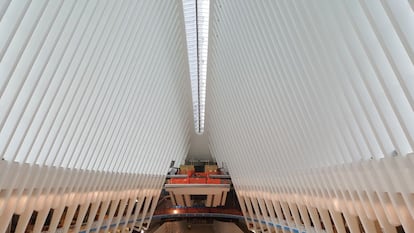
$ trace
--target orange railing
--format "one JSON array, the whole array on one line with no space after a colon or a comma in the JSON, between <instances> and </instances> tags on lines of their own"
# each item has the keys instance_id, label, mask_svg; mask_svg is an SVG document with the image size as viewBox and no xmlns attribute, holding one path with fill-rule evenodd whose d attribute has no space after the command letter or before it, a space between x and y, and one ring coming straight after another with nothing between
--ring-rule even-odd
<instances>
[{"instance_id":1,"label":"orange railing","mask_svg":"<svg viewBox=\"0 0 414 233\"><path fill-rule=\"evenodd\" d=\"M188 171L185 173L180 173L180 175L186 175L186 177L172 178L167 181L168 184L230 184L230 181L226 179L212 178L210 178L210 175L218 175L221 173L216 171L208 172L200 172Z\"/></svg>"},{"instance_id":2,"label":"orange railing","mask_svg":"<svg viewBox=\"0 0 414 233\"><path fill-rule=\"evenodd\" d=\"M217 179L202 177L188 177L184 178L172 178L166 183L171 184L230 184L230 182L229 180L221 179Z\"/></svg>"}]
</instances>

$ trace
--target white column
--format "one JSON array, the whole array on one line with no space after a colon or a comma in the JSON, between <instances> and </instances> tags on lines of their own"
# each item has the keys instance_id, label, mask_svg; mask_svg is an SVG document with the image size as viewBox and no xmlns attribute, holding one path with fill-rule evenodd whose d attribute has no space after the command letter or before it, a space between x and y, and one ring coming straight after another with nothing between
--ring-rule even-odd
<instances>
[{"instance_id":1,"label":"white column","mask_svg":"<svg viewBox=\"0 0 414 233\"><path fill-rule=\"evenodd\" d=\"M1 216L0 217L0 233L6 231L10 221L13 215L13 209L9 207L8 208L7 204Z\"/></svg>"},{"instance_id":2,"label":"white column","mask_svg":"<svg viewBox=\"0 0 414 233\"><path fill-rule=\"evenodd\" d=\"M346 233L345 227L344 224L342 217L340 213L336 211L332 211L330 212L334 223L336 228L339 233Z\"/></svg>"},{"instance_id":3,"label":"white column","mask_svg":"<svg viewBox=\"0 0 414 233\"><path fill-rule=\"evenodd\" d=\"M50 209L46 208L38 212L35 224L33 229L33 233L40 233L42 229L49 212Z\"/></svg>"},{"instance_id":4,"label":"white column","mask_svg":"<svg viewBox=\"0 0 414 233\"><path fill-rule=\"evenodd\" d=\"M181 206L185 206L183 195L179 194L175 194L175 198L177 202L178 205Z\"/></svg>"},{"instance_id":5,"label":"white column","mask_svg":"<svg viewBox=\"0 0 414 233\"><path fill-rule=\"evenodd\" d=\"M207 197L206 203L206 207L211 207L212 206L212 202L213 196L212 194L208 194Z\"/></svg>"},{"instance_id":6,"label":"white column","mask_svg":"<svg viewBox=\"0 0 414 233\"><path fill-rule=\"evenodd\" d=\"M66 214L63 227L63 232L68 232L70 225L71 227L72 220L74 216L75 212L77 209L78 205L73 205L69 207Z\"/></svg>"},{"instance_id":7,"label":"white column","mask_svg":"<svg viewBox=\"0 0 414 233\"><path fill-rule=\"evenodd\" d=\"M63 212L65 208L65 206L61 206L55 209L54 208L52 219L49 227L49 231L52 232L56 231L57 228Z\"/></svg>"},{"instance_id":8,"label":"white column","mask_svg":"<svg viewBox=\"0 0 414 233\"><path fill-rule=\"evenodd\" d=\"M331 218L330 219L329 213L327 209L319 209L319 212L325 227L325 229L328 233L332 233L334 232L333 229Z\"/></svg>"},{"instance_id":9,"label":"white column","mask_svg":"<svg viewBox=\"0 0 414 233\"><path fill-rule=\"evenodd\" d=\"M26 211L20 215L17 225L15 233L24 233L28 223L32 215L33 211L30 209L26 209Z\"/></svg>"},{"instance_id":10,"label":"white column","mask_svg":"<svg viewBox=\"0 0 414 233\"><path fill-rule=\"evenodd\" d=\"M223 193L222 191L222 196L221 205L224 206L226 201L227 195L227 193L229 192L225 191Z\"/></svg>"},{"instance_id":11,"label":"white column","mask_svg":"<svg viewBox=\"0 0 414 233\"><path fill-rule=\"evenodd\" d=\"M86 214L89 207L89 203L85 203L80 206L79 214L78 212L77 218L74 229L74 232L79 232L81 226L84 218ZM91 206L91 210L92 212L92 208ZM94 206L94 204L91 205ZM96 206L96 203L95 204Z\"/></svg>"},{"instance_id":12,"label":"white column","mask_svg":"<svg viewBox=\"0 0 414 233\"><path fill-rule=\"evenodd\" d=\"M185 205L187 207L191 207L191 200L190 195L186 194L184 195Z\"/></svg>"}]
</instances>

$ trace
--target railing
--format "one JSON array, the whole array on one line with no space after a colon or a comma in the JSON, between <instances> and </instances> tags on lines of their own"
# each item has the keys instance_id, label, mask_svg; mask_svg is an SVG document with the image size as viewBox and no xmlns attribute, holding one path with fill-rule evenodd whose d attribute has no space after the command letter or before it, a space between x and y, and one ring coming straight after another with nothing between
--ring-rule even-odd
<instances>
[{"instance_id":1,"label":"railing","mask_svg":"<svg viewBox=\"0 0 414 233\"><path fill-rule=\"evenodd\" d=\"M207 208L170 208L168 209L156 210L153 215L152 219L179 218L192 217L212 217L223 218L236 219L243 220L243 215L241 211L236 209ZM97 221L91 224L90 232L96 232L108 228L114 227L118 224L115 223L120 219L115 217L111 222L105 218L101 224ZM121 217L118 227L124 226L133 222L134 221ZM79 232L80 233L86 233L87 230L83 228L87 225L83 224ZM62 228L55 230L55 233L59 233L64 232ZM142 219L137 219L136 222L141 222ZM150 217L147 217L143 220L149 220ZM70 228L69 232L74 229ZM46 233L47 231L43 232Z\"/></svg>"},{"instance_id":2,"label":"railing","mask_svg":"<svg viewBox=\"0 0 414 233\"><path fill-rule=\"evenodd\" d=\"M222 179L218 173L214 172L210 173L190 173L186 175L184 174L176 175L172 175L168 177L167 178L167 184L229 184L231 183L227 176Z\"/></svg>"},{"instance_id":3,"label":"railing","mask_svg":"<svg viewBox=\"0 0 414 233\"><path fill-rule=\"evenodd\" d=\"M242 212L240 210L234 209L214 208L168 208L170 209L156 210L154 213L154 217L158 216L159 215L171 215L190 214L223 214L232 215L243 216Z\"/></svg>"},{"instance_id":4,"label":"railing","mask_svg":"<svg viewBox=\"0 0 414 233\"><path fill-rule=\"evenodd\" d=\"M184 218L221 218L238 220L242 221L244 218L242 212L238 210L234 209L207 208L178 208L174 209L159 210L154 213L153 220L171 219Z\"/></svg>"}]
</instances>

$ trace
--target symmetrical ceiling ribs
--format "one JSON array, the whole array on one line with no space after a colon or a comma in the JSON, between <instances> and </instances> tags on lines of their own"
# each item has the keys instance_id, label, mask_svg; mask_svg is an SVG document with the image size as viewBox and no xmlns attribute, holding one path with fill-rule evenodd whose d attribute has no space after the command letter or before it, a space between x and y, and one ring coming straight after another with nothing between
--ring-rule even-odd
<instances>
[{"instance_id":1,"label":"symmetrical ceiling ribs","mask_svg":"<svg viewBox=\"0 0 414 233\"><path fill-rule=\"evenodd\" d=\"M185 21L188 55L191 83L192 89L193 111L195 130L197 134L203 134L204 130L206 85L208 41L209 21L209 0L183 0L183 4Z\"/></svg>"},{"instance_id":2,"label":"symmetrical ceiling ribs","mask_svg":"<svg viewBox=\"0 0 414 233\"><path fill-rule=\"evenodd\" d=\"M0 156L0 232L4 232L13 213L20 214L19 230L24 231L34 209L38 212L36 223L37 231L42 228L50 208L56 208L52 218L60 219L64 206L69 207L73 218L84 219L74 211L78 208L94 212L79 212L92 217L88 227L99 227L103 222L93 223L96 210L114 212L118 205L132 213L132 206L155 202L161 188L171 160L184 161L189 145L191 104L187 60L183 10L181 1L92 0L88 1L62 0L12 0L1 2L0 7ZM132 223L140 216L130 215ZM73 221L68 217L65 226ZM150 212L145 212L141 217L149 216ZM88 210L90 202L94 207Z\"/></svg>"},{"instance_id":3,"label":"symmetrical ceiling ribs","mask_svg":"<svg viewBox=\"0 0 414 233\"><path fill-rule=\"evenodd\" d=\"M366 231L370 233L377 223L388 232L395 232L395 226L402 225L406 232L414 232L414 179L414 111L414 15L412 7L407 0L366 0L256 1L216 0L211 2L209 55L206 126L209 130L210 150L219 163L228 166L248 221L256 232L275 226L264 223L274 222L294 228L320 231L322 226L330 233L333 224L343 233L345 226L341 214L345 217L346 225L351 228L351 232L359 232L357 223L361 222ZM255 222L254 218L264 221Z\"/></svg>"}]
</instances>

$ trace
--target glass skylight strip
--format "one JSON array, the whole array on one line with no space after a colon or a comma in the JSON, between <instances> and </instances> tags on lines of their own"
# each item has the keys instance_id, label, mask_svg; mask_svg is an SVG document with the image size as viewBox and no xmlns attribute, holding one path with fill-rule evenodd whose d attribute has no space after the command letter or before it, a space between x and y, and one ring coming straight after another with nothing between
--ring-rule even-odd
<instances>
[{"instance_id":1,"label":"glass skylight strip","mask_svg":"<svg viewBox=\"0 0 414 233\"><path fill-rule=\"evenodd\" d=\"M209 0L183 0L183 4L185 23L189 65L190 75L192 89L193 111L195 129L196 133L201 134L204 132L205 95L206 89L207 58L208 44Z\"/></svg>"},{"instance_id":2,"label":"glass skylight strip","mask_svg":"<svg viewBox=\"0 0 414 233\"><path fill-rule=\"evenodd\" d=\"M200 123L200 133L204 132L205 103L206 89L207 62L208 48L208 42L209 20L209 0L198 0L197 10L198 36L198 53L199 75L198 79L199 91L199 103L200 119L199 117Z\"/></svg>"}]
</instances>

